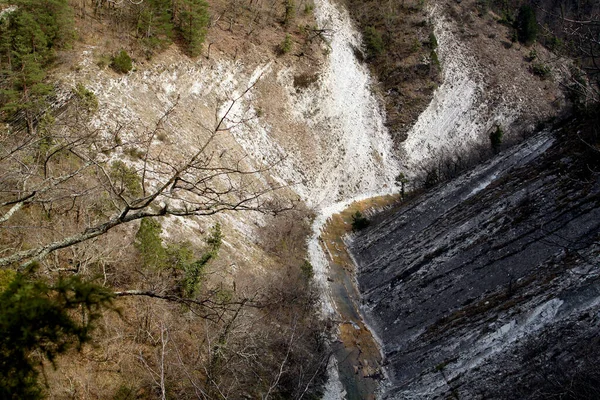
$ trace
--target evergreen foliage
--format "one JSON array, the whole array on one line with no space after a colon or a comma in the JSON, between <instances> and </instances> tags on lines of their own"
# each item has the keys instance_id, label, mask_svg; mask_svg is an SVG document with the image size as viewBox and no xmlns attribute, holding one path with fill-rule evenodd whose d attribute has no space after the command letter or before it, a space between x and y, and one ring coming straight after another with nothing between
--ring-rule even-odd
<instances>
[{"instance_id":1,"label":"evergreen foliage","mask_svg":"<svg viewBox=\"0 0 600 400\"><path fill-rule=\"evenodd\" d=\"M185 42L187 51L190 56L195 57L199 55L206 37L209 20L208 5L205 0L181 0L181 9L179 14L177 26L181 35Z\"/></svg>"},{"instance_id":2,"label":"evergreen foliage","mask_svg":"<svg viewBox=\"0 0 600 400\"><path fill-rule=\"evenodd\" d=\"M111 305L112 293L101 287L81 280L77 277L62 278L57 283L50 285L42 281L29 279L21 274L14 274L10 283L4 282L0 296L0 373L0 399L35 399L42 398L42 389L37 381L39 362L31 355L34 351L52 363L57 357L75 344L79 346L88 341L95 322L101 315L101 311ZM73 311L78 311L75 319Z\"/></svg>"},{"instance_id":3,"label":"evergreen foliage","mask_svg":"<svg viewBox=\"0 0 600 400\"><path fill-rule=\"evenodd\" d=\"M52 91L52 87L44 82L46 77L46 70L53 62L55 49L67 47L74 37L73 22L71 11L66 0L20 0L13 2L17 7L14 11L6 13L0 20L0 73L4 78L0 83L0 115L4 119L14 116L17 112L23 112L29 133L35 133L35 121L39 114L43 113L46 107L45 99Z\"/></svg>"},{"instance_id":4,"label":"evergreen foliage","mask_svg":"<svg viewBox=\"0 0 600 400\"><path fill-rule=\"evenodd\" d=\"M138 18L137 27L138 36L141 40L142 45L147 48L150 54L154 51L164 48L172 42L174 29L173 19L172 4L172 0L146 0L142 5L143 8L140 13Z\"/></svg>"},{"instance_id":5,"label":"evergreen foliage","mask_svg":"<svg viewBox=\"0 0 600 400\"><path fill-rule=\"evenodd\" d=\"M363 36L363 40L368 59L369 58L374 58L383 53L384 51L384 44L383 39L380 32L376 28L369 26L364 29Z\"/></svg>"},{"instance_id":6,"label":"evergreen foliage","mask_svg":"<svg viewBox=\"0 0 600 400\"><path fill-rule=\"evenodd\" d=\"M503 140L503 137L504 133L502 127L499 125L497 125L495 130L491 133L490 134L490 142L493 150L496 152L499 150Z\"/></svg>"},{"instance_id":7,"label":"evergreen foliage","mask_svg":"<svg viewBox=\"0 0 600 400\"><path fill-rule=\"evenodd\" d=\"M517 31L517 35L519 42L527 45L531 45L536 40L538 31L538 26L536 18L535 13L532 7L528 5L523 5L519 10L515 23L515 27Z\"/></svg>"},{"instance_id":8,"label":"evergreen foliage","mask_svg":"<svg viewBox=\"0 0 600 400\"><path fill-rule=\"evenodd\" d=\"M438 42L434 32L431 32L429 36L429 46L432 50L436 50L438 46Z\"/></svg>"},{"instance_id":9,"label":"evergreen foliage","mask_svg":"<svg viewBox=\"0 0 600 400\"><path fill-rule=\"evenodd\" d=\"M209 246L211 252L216 254L218 251L222 243L223 233L222 235L221 227L220 223L216 223L211 229L210 235L206 240L206 242Z\"/></svg>"},{"instance_id":10,"label":"evergreen foliage","mask_svg":"<svg viewBox=\"0 0 600 400\"><path fill-rule=\"evenodd\" d=\"M116 71L120 73L127 73L132 70L133 66L131 57L129 55L125 50L121 50L118 55L113 58L111 66Z\"/></svg>"},{"instance_id":11,"label":"evergreen foliage","mask_svg":"<svg viewBox=\"0 0 600 400\"><path fill-rule=\"evenodd\" d=\"M301 266L301 270L302 276L307 280L305 281L310 281L314 276L314 269L311 263L307 260L305 260L303 264Z\"/></svg>"},{"instance_id":12,"label":"evergreen foliage","mask_svg":"<svg viewBox=\"0 0 600 400\"><path fill-rule=\"evenodd\" d=\"M160 235L163 229L159 222L151 218L143 218L136 235L135 246L140 253L144 267L156 269L165 268L172 268L183 272L183 276L180 282L180 286L183 296L190 298L196 296L204 275L206 266L216 258L221 245L223 237L220 224L216 224L212 227L209 235L205 240L208 246L206 252L198 259L194 260L194 253L189 242L173 244L164 247Z\"/></svg>"},{"instance_id":13,"label":"evergreen foliage","mask_svg":"<svg viewBox=\"0 0 600 400\"><path fill-rule=\"evenodd\" d=\"M98 100L95 94L84 86L84 85L79 82L73 92L78 99L80 103L83 108L90 112L95 112L98 108Z\"/></svg>"},{"instance_id":14,"label":"evergreen foliage","mask_svg":"<svg viewBox=\"0 0 600 400\"><path fill-rule=\"evenodd\" d=\"M206 238L206 242L209 247L207 252L197 261L183 265L183 268L185 275L183 282L184 295L187 297L193 297L196 295L203 277L205 268L209 262L217 257L218 251L221 245L223 236L221 230L221 225L218 223L211 228L211 232L208 238Z\"/></svg>"},{"instance_id":15,"label":"evergreen foliage","mask_svg":"<svg viewBox=\"0 0 600 400\"><path fill-rule=\"evenodd\" d=\"M131 198L136 197L142 194L142 188L139 177L133 167L130 167L121 161L117 160L111 164L110 176L112 181L112 185L117 192L117 194Z\"/></svg>"},{"instance_id":16,"label":"evergreen foliage","mask_svg":"<svg viewBox=\"0 0 600 400\"><path fill-rule=\"evenodd\" d=\"M280 52L281 54L285 54L289 53L292 49L293 47L293 43L292 38L290 34L286 34L283 41L280 45Z\"/></svg>"},{"instance_id":17,"label":"evergreen foliage","mask_svg":"<svg viewBox=\"0 0 600 400\"><path fill-rule=\"evenodd\" d=\"M542 80L547 78L550 75L551 71L550 67L540 62L536 63L534 63L531 67L531 71L534 75L539 76Z\"/></svg>"},{"instance_id":18,"label":"evergreen foliage","mask_svg":"<svg viewBox=\"0 0 600 400\"><path fill-rule=\"evenodd\" d=\"M165 266L167 258L167 253L162 244L162 240L160 236L162 231L162 227L160 223L154 219L150 218L143 218L135 238L135 248L139 251L142 258L142 262L145 267L157 269Z\"/></svg>"},{"instance_id":19,"label":"evergreen foliage","mask_svg":"<svg viewBox=\"0 0 600 400\"><path fill-rule=\"evenodd\" d=\"M286 26L290 24L293 20L295 17L296 6L294 0L286 0L285 3L285 10L283 22Z\"/></svg>"},{"instance_id":20,"label":"evergreen foliage","mask_svg":"<svg viewBox=\"0 0 600 400\"><path fill-rule=\"evenodd\" d=\"M193 262L194 254L192 250L191 243L187 241L181 243L169 244L166 248L167 259L166 263L176 269L184 270L186 266Z\"/></svg>"},{"instance_id":21,"label":"evergreen foliage","mask_svg":"<svg viewBox=\"0 0 600 400\"><path fill-rule=\"evenodd\" d=\"M352 216L352 226L353 230L358 231L356 230L361 230L369 226L370 222L360 211L356 211Z\"/></svg>"}]
</instances>

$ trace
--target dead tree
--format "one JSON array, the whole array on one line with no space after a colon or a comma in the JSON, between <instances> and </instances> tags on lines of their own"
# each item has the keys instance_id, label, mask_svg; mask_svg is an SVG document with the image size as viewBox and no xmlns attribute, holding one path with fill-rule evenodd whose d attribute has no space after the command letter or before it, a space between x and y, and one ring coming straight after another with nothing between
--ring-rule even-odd
<instances>
[{"instance_id":1,"label":"dead tree","mask_svg":"<svg viewBox=\"0 0 600 400\"><path fill-rule=\"evenodd\" d=\"M228 105L212 127L204 127L206 135L198 147L187 152L182 160L171 159L162 155L156 139L170 115L176 111L177 103L166 111L155 126L140 143L144 147L138 154L142 162L138 167L115 163L106 154L124 149L120 138L122 127L115 129L109 136L96 130L85 130L77 119L73 122L78 129L62 129L63 133L48 137L25 135L12 135L9 130L0 132L0 213L0 230L21 214L26 214L34 208L45 211L49 219L58 212L74 214L77 220L86 219L80 230L56 237L44 244L25 249L11 247L7 242L0 257L0 268L14 267L23 270L55 252L98 237L117 227L146 217L175 216L206 216L228 211L253 210L263 212L275 212L293 205L276 205L266 195L281 187L262 183L258 177L269 170L272 164L256 169L245 168L243 159L224 162L224 154L217 146L217 139L235 124L244 122L233 120L232 109L254 87L255 82L238 96L228 101ZM99 210L93 216L87 210L93 206Z\"/></svg>"}]
</instances>

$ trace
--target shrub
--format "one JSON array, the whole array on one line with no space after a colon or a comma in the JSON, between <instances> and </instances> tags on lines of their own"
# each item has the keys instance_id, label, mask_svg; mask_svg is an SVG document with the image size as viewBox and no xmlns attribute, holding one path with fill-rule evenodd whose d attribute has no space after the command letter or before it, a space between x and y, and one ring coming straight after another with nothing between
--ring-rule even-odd
<instances>
[{"instance_id":1,"label":"shrub","mask_svg":"<svg viewBox=\"0 0 600 400\"><path fill-rule=\"evenodd\" d=\"M437 49L438 46L438 42L436 37L434 33L432 32L431 31L429 38L429 47L433 50Z\"/></svg>"},{"instance_id":2,"label":"shrub","mask_svg":"<svg viewBox=\"0 0 600 400\"><path fill-rule=\"evenodd\" d=\"M499 125L497 125L495 130L490 133L490 140L491 146L494 151L498 151L502 143L504 133L502 127Z\"/></svg>"},{"instance_id":3,"label":"shrub","mask_svg":"<svg viewBox=\"0 0 600 400\"><path fill-rule=\"evenodd\" d=\"M116 72L123 73L127 73L132 70L133 66L132 65L132 60L128 53L124 50L121 50L118 55L113 58L111 66Z\"/></svg>"},{"instance_id":4,"label":"shrub","mask_svg":"<svg viewBox=\"0 0 600 400\"><path fill-rule=\"evenodd\" d=\"M286 34L286 35L283 41L280 45L279 49L281 54L285 54L289 53L292 49L293 47L293 43L292 38L290 34Z\"/></svg>"},{"instance_id":5,"label":"shrub","mask_svg":"<svg viewBox=\"0 0 600 400\"><path fill-rule=\"evenodd\" d=\"M534 75L538 76L542 79L546 79L550 75L551 71L549 67L547 65L540 63L536 63L531 66L531 70Z\"/></svg>"},{"instance_id":6,"label":"shrub","mask_svg":"<svg viewBox=\"0 0 600 400\"><path fill-rule=\"evenodd\" d=\"M361 230L369 226L370 222L360 211L356 211L352 216L352 227L354 231Z\"/></svg>"},{"instance_id":7,"label":"shrub","mask_svg":"<svg viewBox=\"0 0 600 400\"><path fill-rule=\"evenodd\" d=\"M84 86L84 85L79 82L73 92L80 102L81 104L87 111L92 112L96 111L98 108L98 100L95 94Z\"/></svg>"},{"instance_id":8,"label":"shrub","mask_svg":"<svg viewBox=\"0 0 600 400\"><path fill-rule=\"evenodd\" d=\"M301 272L303 277L308 281L309 281L313 278L314 274L314 270L312 264L307 260L305 260L303 264L301 266Z\"/></svg>"},{"instance_id":9,"label":"shrub","mask_svg":"<svg viewBox=\"0 0 600 400\"><path fill-rule=\"evenodd\" d=\"M221 225L217 222L211 229L210 235L205 240L210 249L198 260L194 262L189 262L191 259L191 255L187 257L185 262L181 264L180 268L183 269L185 275L182 283L184 296L189 297L193 297L198 293L199 286L203 279L205 272L205 268L209 262L217 257L218 251L221 245L223 236L221 229Z\"/></svg>"},{"instance_id":10,"label":"shrub","mask_svg":"<svg viewBox=\"0 0 600 400\"><path fill-rule=\"evenodd\" d=\"M132 197L138 196L142 194L142 189L140 179L135 169L126 165L126 164L119 160L112 162L110 169L110 175L114 188L119 195L124 195Z\"/></svg>"},{"instance_id":11,"label":"shrub","mask_svg":"<svg viewBox=\"0 0 600 400\"><path fill-rule=\"evenodd\" d=\"M515 22L515 26L517 33L517 37L520 42L527 45L530 45L536 40L538 31L538 27L536 18L535 13L532 7L528 5L524 5L520 8Z\"/></svg>"},{"instance_id":12,"label":"shrub","mask_svg":"<svg viewBox=\"0 0 600 400\"><path fill-rule=\"evenodd\" d=\"M314 8L314 4L309 2L305 4L304 11L305 14L311 14L313 12Z\"/></svg>"},{"instance_id":13,"label":"shrub","mask_svg":"<svg viewBox=\"0 0 600 400\"><path fill-rule=\"evenodd\" d=\"M431 61L432 65L439 68L440 66L440 62L436 51L434 50L432 50L430 54Z\"/></svg>"},{"instance_id":14,"label":"shrub","mask_svg":"<svg viewBox=\"0 0 600 400\"><path fill-rule=\"evenodd\" d=\"M553 35L553 36L549 38L546 42L546 46L552 51L557 52L563 49L564 45L563 41L559 38L557 36Z\"/></svg>"},{"instance_id":15,"label":"shrub","mask_svg":"<svg viewBox=\"0 0 600 400\"><path fill-rule=\"evenodd\" d=\"M284 25L289 25L291 22L295 17L295 4L294 0L286 0L285 3L285 12L283 21Z\"/></svg>"},{"instance_id":16,"label":"shrub","mask_svg":"<svg viewBox=\"0 0 600 400\"><path fill-rule=\"evenodd\" d=\"M162 244L162 240L160 236L162 229L161 223L151 218L143 218L137 233L136 233L134 245L141 255L144 267L159 268L165 265L167 258L167 253Z\"/></svg>"},{"instance_id":17,"label":"shrub","mask_svg":"<svg viewBox=\"0 0 600 400\"><path fill-rule=\"evenodd\" d=\"M366 27L363 33L363 40L365 49L368 57L372 58L376 57L384 52L384 44L383 39L380 32L375 28L371 26Z\"/></svg>"},{"instance_id":18,"label":"shrub","mask_svg":"<svg viewBox=\"0 0 600 400\"><path fill-rule=\"evenodd\" d=\"M183 271L185 275L183 279L183 295L186 297L194 297L197 293L199 286L203 279L205 267L208 263L213 257L213 253L207 253L198 260L194 262L184 265Z\"/></svg>"},{"instance_id":19,"label":"shrub","mask_svg":"<svg viewBox=\"0 0 600 400\"><path fill-rule=\"evenodd\" d=\"M97 57L96 64L100 69L104 69L112 64L112 57L110 57L110 55L103 54Z\"/></svg>"},{"instance_id":20,"label":"shrub","mask_svg":"<svg viewBox=\"0 0 600 400\"><path fill-rule=\"evenodd\" d=\"M426 188L430 188L434 186L440 182L442 178L439 171L435 168L434 168L426 172L424 185Z\"/></svg>"},{"instance_id":21,"label":"shrub","mask_svg":"<svg viewBox=\"0 0 600 400\"><path fill-rule=\"evenodd\" d=\"M222 235L221 227L220 223L216 223L211 229L210 236L206 238L206 242L209 246L211 252L216 256L216 253L219 249L222 243L223 233Z\"/></svg>"},{"instance_id":22,"label":"shrub","mask_svg":"<svg viewBox=\"0 0 600 400\"><path fill-rule=\"evenodd\" d=\"M185 270L186 266L193 262L194 255L191 243L187 241L181 243L169 244L166 249L167 260L167 264L171 267L176 269Z\"/></svg>"}]
</instances>

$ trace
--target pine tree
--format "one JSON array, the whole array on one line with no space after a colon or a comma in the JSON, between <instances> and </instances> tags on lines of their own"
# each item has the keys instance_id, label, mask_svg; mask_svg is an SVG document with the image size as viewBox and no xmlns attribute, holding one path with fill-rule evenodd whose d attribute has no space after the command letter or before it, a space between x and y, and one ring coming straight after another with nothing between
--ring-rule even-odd
<instances>
[{"instance_id":1,"label":"pine tree","mask_svg":"<svg viewBox=\"0 0 600 400\"><path fill-rule=\"evenodd\" d=\"M181 7L178 18L178 27L182 37L186 43L186 50L190 56L195 57L199 55L206 36L209 20L208 5L205 0L181 0Z\"/></svg>"},{"instance_id":2,"label":"pine tree","mask_svg":"<svg viewBox=\"0 0 600 400\"><path fill-rule=\"evenodd\" d=\"M47 107L45 100L52 90L51 86L44 83L46 72L52 63L55 49L66 46L73 37L73 23L70 9L66 0L21 0L16 2L17 9L4 16L0 22L0 72L6 78L0 84L0 115L6 118L20 113L24 119L29 133L34 135L36 121Z\"/></svg>"},{"instance_id":3,"label":"pine tree","mask_svg":"<svg viewBox=\"0 0 600 400\"><path fill-rule=\"evenodd\" d=\"M167 259L167 253L165 248L163 247L160 235L162 231L162 227L159 222L151 218L143 218L140 224L140 227L135 238L136 239L135 246L141 254L144 266L156 269L164 266Z\"/></svg>"},{"instance_id":4,"label":"pine tree","mask_svg":"<svg viewBox=\"0 0 600 400\"><path fill-rule=\"evenodd\" d=\"M171 0L149 0L143 3L143 8L139 16L137 25L138 35L143 43L151 52L157 49L163 48L172 43L173 35L173 12Z\"/></svg>"},{"instance_id":5,"label":"pine tree","mask_svg":"<svg viewBox=\"0 0 600 400\"><path fill-rule=\"evenodd\" d=\"M519 10L519 12L516 21L515 21L518 38L519 41L527 45L531 45L536 40L538 31L538 26L535 14L535 12L531 6L527 5L523 5Z\"/></svg>"},{"instance_id":6,"label":"pine tree","mask_svg":"<svg viewBox=\"0 0 600 400\"><path fill-rule=\"evenodd\" d=\"M36 361L32 356L34 352L53 363L57 356L63 353L76 344L80 346L90 340L95 321L101 316L101 311L107 307L111 307L112 293L104 288L81 280L77 277L64 278L52 285L39 280L31 280L24 275L9 271L2 271L0 290L0 363L0 399L38 399L43 397L42 389L37 380L40 361ZM72 311L78 311L78 318L73 318Z\"/></svg>"}]
</instances>

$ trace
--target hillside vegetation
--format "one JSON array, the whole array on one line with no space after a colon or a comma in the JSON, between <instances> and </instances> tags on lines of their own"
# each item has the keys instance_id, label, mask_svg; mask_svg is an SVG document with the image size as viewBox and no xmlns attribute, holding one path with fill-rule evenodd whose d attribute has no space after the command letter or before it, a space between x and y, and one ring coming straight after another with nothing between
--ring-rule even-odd
<instances>
[{"instance_id":1,"label":"hillside vegetation","mask_svg":"<svg viewBox=\"0 0 600 400\"><path fill-rule=\"evenodd\" d=\"M92 47L97 66L116 75L130 73L175 45L188 57L210 57L211 48L230 52L251 42L262 44L262 50L277 57L279 44L288 36L294 40L295 51L303 51L312 21L310 2L239 2L191 0L128 2L107 2L18 0L0 3L0 171L0 297L0 328L5 333L0 344L0 398L104 398L123 399L166 398L313 398L320 393L326 376L328 327L317 315L317 295L312 282L312 266L306 260L306 242L312 215L300 204L272 195L281 185L263 181L261 174L222 150L213 138L228 127L227 113L218 121L197 129L204 143L199 149L181 149L168 119L179 110L176 103L138 133L125 126L96 126L91 123L100 106L96 94L80 82L69 93L54 83L65 73L79 73L74 53ZM264 226L245 236L249 248L261 254L261 265L237 271L236 261L248 259L249 251L231 246L240 234L216 217L230 218L229 210L261 214ZM178 235L188 216L202 217L193 237Z\"/></svg>"},{"instance_id":2,"label":"hillside vegetation","mask_svg":"<svg viewBox=\"0 0 600 400\"><path fill-rule=\"evenodd\" d=\"M440 65L437 54L437 41L425 1L417 0L380 2L376 1L345 0L351 15L356 20L363 35L363 46L362 53L374 74L379 79L385 103L387 119L386 123L395 141L400 142L406 138L407 131L418 116L427 106L435 89L440 82Z\"/></svg>"}]
</instances>

